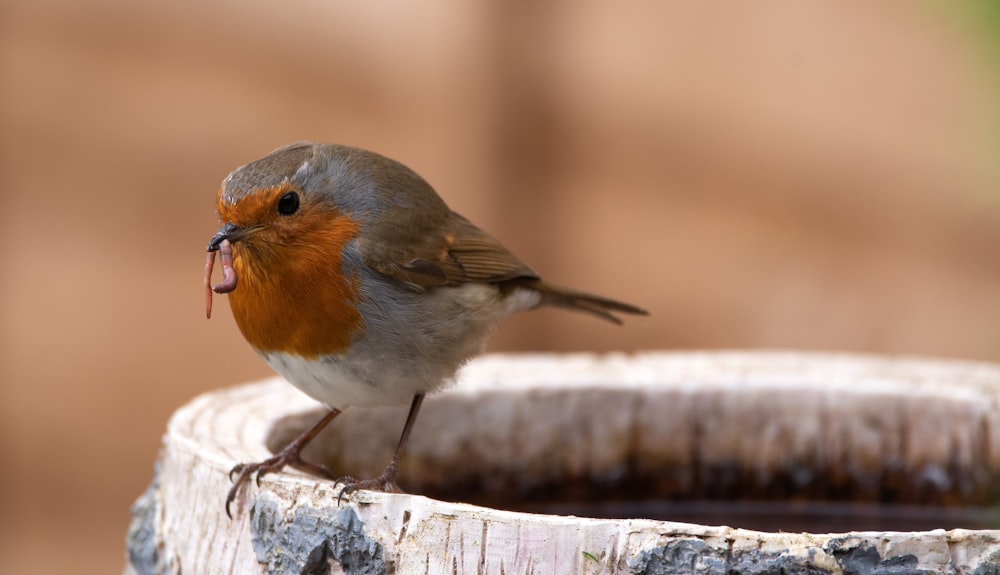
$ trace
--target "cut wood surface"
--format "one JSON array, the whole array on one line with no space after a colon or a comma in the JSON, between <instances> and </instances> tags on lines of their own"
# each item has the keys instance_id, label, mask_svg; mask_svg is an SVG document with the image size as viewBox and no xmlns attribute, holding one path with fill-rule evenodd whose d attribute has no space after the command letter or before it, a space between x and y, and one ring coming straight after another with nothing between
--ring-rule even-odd
<instances>
[{"instance_id":1,"label":"cut wood surface","mask_svg":"<svg viewBox=\"0 0 1000 575\"><path fill-rule=\"evenodd\" d=\"M869 487L866 477L907 478L894 492L904 501L985 505L994 497L1000 471L1000 367L986 364L834 354L775 352L723 352L620 355L493 355L468 364L455 386L427 400L401 471L400 486L414 493L465 494L481 488L492 508L419 496L359 491L339 501L335 483L289 468L241 491L229 520L223 507L231 469L236 463L262 460L319 417L323 408L279 379L204 394L176 412L169 424L153 481L134 507L125 573L649 573L877 573L883 575L923 573L1000 573L1000 531L959 529L916 532L774 533L646 519L601 519L513 512L514 500L526 493L552 493L564 481L575 489L588 483L613 491L622 474L633 474L649 498L703 494L705 479L742 461L737 477L752 493L764 493L775 477L796 477L807 494L816 483L861 497ZM376 474L391 454L405 409L349 410L306 453L307 459L326 463L337 472L359 476Z\"/></svg>"}]
</instances>

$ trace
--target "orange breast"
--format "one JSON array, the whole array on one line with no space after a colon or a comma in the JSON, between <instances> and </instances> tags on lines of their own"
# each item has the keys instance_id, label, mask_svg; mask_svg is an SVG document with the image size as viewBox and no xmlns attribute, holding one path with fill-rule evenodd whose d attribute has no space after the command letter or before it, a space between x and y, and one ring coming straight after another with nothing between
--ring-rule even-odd
<instances>
[{"instance_id":1,"label":"orange breast","mask_svg":"<svg viewBox=\"0 0 1000 575\"><path fill-rule=\"evenodd\" d=\"M233 246L234 266L238 279L237 287L228 297L236 322L247 341L257 350L263 352L280 351L309 359L344 351L349 347L353 335L363 328L363 321L356 307L359 289L358 277L345 277L342 273L343 247L358 234L359 224L344 215L338 215L321 222L303 222L303 233L281 241L262 238L250 238Z\"/></svg>"}]
</instances>

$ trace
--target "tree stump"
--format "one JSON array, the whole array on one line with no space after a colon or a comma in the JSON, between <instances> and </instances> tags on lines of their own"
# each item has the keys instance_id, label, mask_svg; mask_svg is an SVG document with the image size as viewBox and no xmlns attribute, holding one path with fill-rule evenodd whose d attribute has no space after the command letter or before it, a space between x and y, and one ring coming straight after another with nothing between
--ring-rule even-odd
<instances>
[{"instance_id":1,"label":"tree stump","mask_svg":"<svg viewBox=\"0 0 1000 575\"><path fill-rule=\"evenodd\" d=\"M234 503L232 521L224 511L229 471L236 463L262 460L320 417L323 409L280 379L204 394L176 412L170 421L152 484L133 506L125 573L505 573L755 573L1000 574L1000 531L961 527L1000 525L993 509L1000 472L1000 367L986 364L835 354L765 352L620 355L492 355L468 364L455 386L426 400L401 470L400 485L413 494L353 493L340 502L334 483L290 468L246 487ZM348 410L306 450L306 459L328 465L337 474L372 477L388 460L405 417L405 409ZM897 506L903 530L813 534L672 522L689 501L700 501L741 521L739 511L757 504L785 510L771 519L781 528L782 513L815 503L823 516ZM928 508L953 529L909 530ZM602 515L610 518L530 513L526 510Z\"/></svg>"}]
</instances>

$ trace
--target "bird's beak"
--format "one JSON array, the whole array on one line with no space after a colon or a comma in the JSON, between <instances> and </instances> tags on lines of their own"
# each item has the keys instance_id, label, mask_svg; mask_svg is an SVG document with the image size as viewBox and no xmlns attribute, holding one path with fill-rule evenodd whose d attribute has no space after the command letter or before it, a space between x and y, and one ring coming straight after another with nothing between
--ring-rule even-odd
<instances>
[{"instance_id":1,"label":"bird's beak","mask_svg":"<svg viewBox=\"0 0 1000 575\"><path fill-rule=\"evenodd\" d=\"M210 252L217 251L221 242L228 239L233 242L234 242L243 236L242 232L246 229L238 226L232 223L226 223L211 239L207 247L207 251Z\"/></svg>"}]
</instances>

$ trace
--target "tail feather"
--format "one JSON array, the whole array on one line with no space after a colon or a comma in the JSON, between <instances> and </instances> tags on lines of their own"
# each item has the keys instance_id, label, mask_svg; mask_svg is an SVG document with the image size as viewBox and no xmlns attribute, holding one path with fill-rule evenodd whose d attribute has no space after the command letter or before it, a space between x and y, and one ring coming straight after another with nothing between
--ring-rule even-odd
<instances>
[{"instance_id":1,"label":"tail feather","mask_svg":"<svg viewBox=\"0 0 1000 575\"><path fill-rule=\"evenodd\" d=\"M590 314L618 325L623 323L621 319L612 313L613 312L635 315L649 315L648 311L633 305L608 298L547 283L537 280L529 287L542 295L539 306L552 306Z\"/></svg>"}]
</instances>

